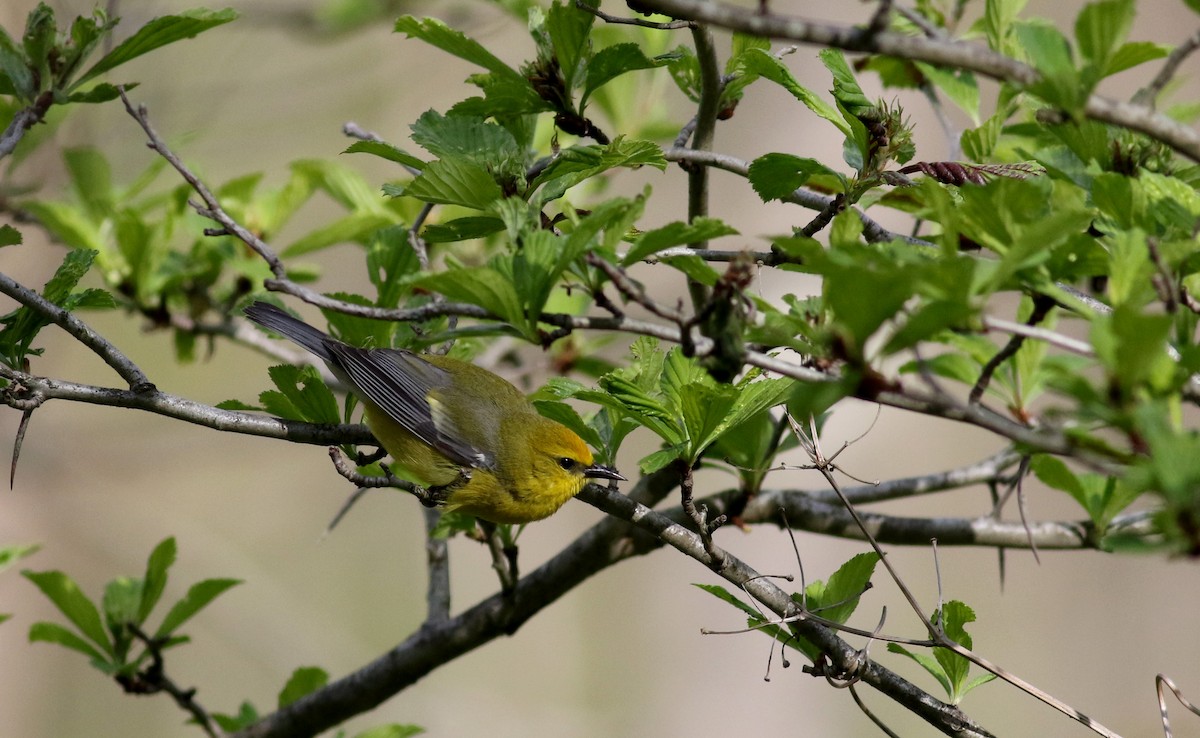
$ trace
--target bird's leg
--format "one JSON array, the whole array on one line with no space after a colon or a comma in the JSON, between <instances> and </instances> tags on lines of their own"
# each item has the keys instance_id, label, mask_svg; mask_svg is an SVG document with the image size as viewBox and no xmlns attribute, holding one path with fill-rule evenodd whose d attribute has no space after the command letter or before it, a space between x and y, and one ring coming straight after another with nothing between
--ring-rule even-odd
<instances>
[{"instance_id":1,"label":"bird's leg","mask_svg":"<svg viewBox=\"0 0 1200 738\"><path fill-rule=\"evenodd\" d=\"M453 491L466 484L471 480L471 470L465 467L460 469L458 478L448 484L425 488L417 487L415 492L418 498L424 506L429 507L441 506L445 505Z\"/></svg>"},{"instance_id":2,"label":"bird's leg","mask_svg":"<svg viewBox=\"0 0 1200 738\"><path fill-rule=\"evenodd\" d=\"M519 576L517 562L517 548L505 534L497 525L489 521L478 519L478 523L493 560L492 566L497 573L503 594L511 594L515 588Z\"/></svg>"}]
</instances>

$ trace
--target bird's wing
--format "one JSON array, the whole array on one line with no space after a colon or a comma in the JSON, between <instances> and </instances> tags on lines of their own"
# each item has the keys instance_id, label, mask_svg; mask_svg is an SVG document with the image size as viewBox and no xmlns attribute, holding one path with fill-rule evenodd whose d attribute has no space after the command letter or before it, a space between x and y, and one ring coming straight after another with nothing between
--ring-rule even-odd
<instances>
[{"instance_id":1,"label":"bird's wing","mask_svg":"<svg viewBox=\"0 0 1200 738\"><path fill-rule=\"evenodd\" d=\"M336 360L361 396L373 404L419 439L458 464L473 468L493 468L494 458L463 439L463 435L444 414L431 394L451 385L451 374L407 351L386 349L360 349L337 343L329 347L335 355Z\"/></svg>"}]
</instances>

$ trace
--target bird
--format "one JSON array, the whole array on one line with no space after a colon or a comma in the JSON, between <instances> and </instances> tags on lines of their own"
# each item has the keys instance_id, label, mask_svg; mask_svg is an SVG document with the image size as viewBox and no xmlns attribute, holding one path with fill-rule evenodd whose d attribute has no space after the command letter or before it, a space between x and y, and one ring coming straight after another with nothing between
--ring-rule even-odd
<instances>
[{"instance_id":1,"label":"bird","mask_svg":"<svg viewBox=\"0 0 1200 738\"><path fill-rule=\"evenodd\" d=\"M283 336L320 358L357 396L364 406L364 421L397 466L444 504L446 511L458 511L495 524L521 524L540 520L552 515L593 480L626 481L615 468L596 463L590 449L576 433L560 423L542 416L518 388L494 373L471 363L439 355L420 355L405 349L354 347L336 339L270 303L255 301L243 310L248 319Z\"/></svg>"}]
</instances>

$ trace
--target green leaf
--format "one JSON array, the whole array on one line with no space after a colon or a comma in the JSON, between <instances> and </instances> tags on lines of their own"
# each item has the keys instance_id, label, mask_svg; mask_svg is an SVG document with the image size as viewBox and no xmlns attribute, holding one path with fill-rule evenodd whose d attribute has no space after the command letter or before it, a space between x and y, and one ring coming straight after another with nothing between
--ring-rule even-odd
<instances>
[{"instance_id":1,"label":"green leaf","mask_svg":"<svg viewBox=\"0 0 1200 738\"><path fill-rule=\"evenodd\" d=\"M83 654L93 661L99 663L107 663L110 658L72 631L58 624L49 622L37 622L30 627L29 642L44 642L58 644Z\"/></svg>"},{"instance_id":2,"label":"green leaf","mask_svg":"<svg viewBox=\"0 0 1200 738\"><path fill-rule=\"evenodd\" d=\"M325 686L329 680L329 676L326 671L318 667L299 667L293 671L287 682L278 695L278 707L283 708L293 703L297 700Z\"/></svg>"},{"instance_id":3,"label":"green leaf","mask_svg":"<svg viewBox=\"0 0 1200 738\"><path fill-rule=\"evenodd\" d=\"M489 265L485 267L452 269L422 277L416 284L440 294L451 300L468 302L480 306L492 314L516 326L526 325L522 297L515 288L510 278Z\"/></svg>"},{"instance_id":4,"label":"green leaf","mask_svg":"<svg viewBox=\"0 0 1200 738\"><path fill-rule=\"evenodd\" d=\"M942 628L947 636L966 649L972 649L972 639L965 629L965 624L976 621L976 616L971 608L960 601L952 600L945 603L940 615ZM935 647L932 652L943 668L953 688L950 694L952 703L958 704L965 693L962 689L966 686L970 663L965 657L945 648ZM934 620L938 619L939 613L935 613Z\"/></svg>"},{"instance_id":5,"label":"green leaf","mask_svg":"<svg viewBox=\"0 0 1200 738\"><path fill-rule=\"evenodd\" d=\"M377 726L368 729L355 735L354 738L411 738L426 732L424 728L416 725L408 724L390 724Z\"/></svg>"},{"instance_id":6,"label":"green leaf","mask_svg":"<svg viewBox=\"0 0 1200 738\"><path fill-rule=\"evenodd\" d=\"M758 75L781 85L814 113L837 126L846 137L851 135L850 127L838 110L799 83L783 63L777 58L763 49L755 48L746 51L740 67L747 73Z\"/></svg>"},{"instance_id":7,"label":"green leaf","mask_svg":"<svg viewBox=\"0 0 1200 738\"><path fill-rule=\"evenodd\" d=\"M124 661L131 636L127 626L141 624L138 617L139 605L142 598L143 584L141 580L129 577L117 577L106 584L102 603L105 620L114 641L114 649L118 662Z\"/></svg>"},{"instance_id":8,"label":"green leaf","mask_svg":"<svg viewBox=\"0 0 1200 738\"><path fill-rule=\"evenodd\" d=\"M751 185L763 201L780 200L792 195L795 190L801 187L815 174L822 174L839 177L839 174L822 163L814 159L779 153L768 153L752 161L749 167L748 176Z\"/></svg>"},{"instance_id":9,"label":"green leaf","mask_svg":"<svg viewBox=\"0 0 1200 738\"><path fill-rule=\"evenodd\" d=\"M426 162L391 144L380 141L357 141L341 153L366 153L406 166L420 170L426 166Z\"/></svg>"},{"instance_id":10,"label":"green leaf","mask_svg":"<svg viewBox=\"0 0 1200 738\"><path fill-rule=\"evenodd\" d=\"M88 213L94 220L99 221L111 214L114 207L114 196L111 169L105 156L93 147L78 147L65 150L63 156L71 181L72 188L87 208Z\"/></svg>"},{"instance_id":11,"label":"green leaf","mask_svg":"<svg viewBox=\"0 0 1200 738\"><path fill-rule=\"evenodd\" d=\"M329 247L347 243L366 243L379 230L395 223L395 217L389 214L376 212L355 212L347 215L328 224L310 231L282 249L281 256L291 258L321 250Z\"/></svg>"},{"instance_id":12,"label":"green leaf","mask_svg":"<svg viewBox=\"0 0 1200 738\"><path fill-rule=\"evenodd\" d=\"M1153 60L1167 57L1172 49L1168 45L1145 41L1123 43L1109 58L1102 76L1110 76Z\"/></svg>"},{"instance_id":13,"label":"green leaf","mask_svg":"<svg viewBox=\"0 0 1200 738\"><path fill-rule=\"evenodd\" d=\"M32 102L37 92L36 88L33 82L33 74L23 48L17 45L4 29L0 27L0 82L7 82L12 91L4 94L15 94L18 99L26 103Z\"/></svg>"},{"instance_id":14,"label":"green leaf","mask_svg":"<svg viewBox=\"0 0 1200 738\"><path fill-rule=\"evenodd\" d=\"M698 588L733 606L748 616L748 626L757 630L805 654L813 659L817 658L820 651L806 641L791 634L785 627L768 622L762 613L756 608L743 602L719 585L712 585L693 583Z\"/></svg>"},{"instance_id":15,"label":"green leaf","mask_svg":"<svg viewBox=\"0 0 1200 738\"><path fill-rule=\"evenodd\" d=\"M983 27L991 49L1003 53L1007 53L1006 40L1013 23L1026 4L1027 0L986 0L984 15L982 19Z\"/></svg>"},{"instance_id":16,"label":"green leaf","mask_svg":"<svg viewBox=\"0 0 1200 738\"><path fill-rule=\"evenodd\" d=\"M825 619L841 624L845 624L857 607L861 596L867 589L879 557L875 552L867 552L856 555L844 563L829 578L827 583L813 582L806 589L808 609Z\"/></svg>"},{"instance_id":17,"label":"green leaf","mask_svg":"<svg viewBox=\"0 0 1200 738\"><path fill-rule=\"evenodd\" d=\"M469 216L438 224L430 224L423 229L420 236L429 244L452 242L482 238L497 232L504 230L504 222L497 218L489 216Z\"/></svg>"},{"instance_id":18,"label":"green leaf","mask_svg":"<svg viewBox=\"0 0 1200 738\"><path fill-rule=\"evenodd\" d=\"M617 77L629 72L661 67L675 60L674 55L662 55L652 59L647 57L637 43L621 43L600 49L587 63L585 80L579 108L583 108L593 92Z\"/></svg>"},{"instance_id":19,"label":"green leaf","mask_svg":"<svg viewBox=\"0 0 1200 738\"><path fill-rule=\"evenodd\" d=\"M418 19L412 16L404 16L397 20L394 28L395 32L404 33L410 38L418 38L446 52L482 67L502 77L515 78L527 87L528 85L523 76L475 41L437 19L431 18Z\"/></svg>"},{"instance_id":20,"label":"green leaf","mask_svg":"<svg viewBox=\"0 0 1200 738\"><path fill-rule=\"evenodd\" d=\"M566 3L554 2L548 10L545 17L545 28L548 33L568 91L576 88L582 64L589 54L589 35L596 16L576 7L573 2Z\"/></svg>"},{"instance_id":21,"label":"green leaf","mask_svg":"<svg viewBox=\"0 0 1200 738\"><path fill-rule=\"evenodd\" d=\"M819 52L819 58L833 76L834 88L832 92L835 99L852 116L857 118L864 114L877 109L875 105L866 97L858 83L853 72L840 49L827 48Z\"/></svg>"},{"instance_id":22,"label":"green leaf","mask_svg":"<svg viewBox=\"0 0 1200 738\"><path fill-rule=\"evenodd\" d=\"M154 638L159 639L172 635L180 627L216 598L235 585L240 584L242 580L230 579L207 579L196 583L190 587L186 595L171 608L155 633Z\"/></svg>"},{"instance_id":23,"label":"green leaf","mask_svg":"<svg viewBox=\"0 0 1200 738\"><path fill-rule=\"evenodd\" d=\"M2 224L0 227L0 247L11 245L20 245L23 241L22 233L12 226L7 224Z\"/></svg>"},{"instance_id":24,"label":"green leaf","mask_svg":"<svg viewBox=\"0 0 1200 738\"><path fill-rule=\"evenodd\" d=\"M481 165L464 159L445 159L430 163L416 179L403 189L403 194L429 203L458 205L479 210L486 209L489 205L503 196L503 192L489 171Z\"/></svg>"},{"instance_id":25,"label":"green leaf","mask_svg":"<svg viewBox=\"0 0 1200 738\"><path fill-rule=\"evenodd\" d=\"M645 232L638 237L622 261L625 266L638 262L655 253L676 246L699 242L730 235L735 235L739 232L719 219L707 217L699 217L688 223L676 221L664 226Z\"/></svg>"},{"instance_id":26,"label":"green leaf","mask_svg":"<svg viewBox=\"0 0 1200 738\"><path fill-rule=\"evenodd\" d=\"M1122 44L1132 25L1135 11L1133 0L1104 0L1090 3L1083 8L1076 20L1075 27L1075 36L1080 54L1095 70L1097 80L1104 74L1117 47Z\"/></svg>"},{"instance_id":27,"label":"green leaf","mask_svg":"<svg viewBox=\"0 0 1200 738\"><path fill-rule=\"evenodd\" d=\"M897 643L888 643L888 652L905 655L923 667L941 684L947 695L953 695L954 688L948 676L938 660L924 653L913 652Z\"/></svg>"},{"instance_id":28,"label":"green leaf","mask_svg":"<svg viewBox=\"0 0 1200 738\"><path fill-rule=\"evenodd\" d=\"M542 416L555 420L573 431L587 443L594 448L604 448L604 443L596 429L584 421L577 411L569 405L560 401L538 400L533 403Z\"/></svg>"},{"instance_id":29,"label":"green leaf","mask_svg":"<svg viewBox=\"0 0 1200 738\"><path fill-rule=\"evenodd\" d=\"M54 10L44 2L40 2L28 15L23 40L25 54L31 66L38 69L43 77L46 77L50 66L49 56L56 43L57 29ZM42 89L48 89L53 83L52 79L43 79Z\"/></svg>"},{"instance_id":30,"label":"green leaf","mask_svg":"<svg viewBox=\"0 0 1200 738\"><path fill-rule=\"evenodd\" d=\"M144 622L160 599L166 585L168 577L168 571L175 561L177 551L174 537L168 537L155 547L148 559L146 571L143 581L137 619L139 623Z\"/></svg>"},{"instance_id":31,"label":"green leaf","mask_svg":"<svg viewBox=\"0 0 1200 738\"><path fill-rule=\"evenodd\" d=\"M469 161L498 174L518 175L524 172L524 154L511 132L499 125L485 121L482 117L463 115L444 116L430 109L423 114L411 125L412 141L439 158Z\"/></svg>"},{"instance_id":32,"label":"green leaf","mask_svg":"<svg viewBox=\"0 0 1200 738\"><path fill-rule=\"evenodd\" d=\"M39 588L79 631L107 654L112 655L112 644L102 622L98 609L82 592L72 578L60 571L35 572L26 570L21 573Z\"/></svg>"},{"instance_id":33,"label":"green leaf","mask_svg":"<svg viewBox=\"0 0 1200 738\"><path fill-rule=\"evenodd\" d=\"M87 89L73 92L67 96L67 100L72 103L89 104L95 104L104 103L116 99L120 96L120 87L107 83L99 83ZM122 86L127 92L137 88L140 83L127 83Z\"/></svg>"},{"instance_id":34,"label":"green leaf","mask_svg":"<svg viewBox=\"0 0 1200 738\"><path fill-rule=\"evenodd\" d=\"M0 572L10 567L16 562L33 554L40 550L40 545L36 544L29 544L25 545L11 545L0 547Z\"/></svg>"},{"instance_id":35,"label":"green leaf","mask_svg":"<svg viewBox=\"0 0 1200 738\"><path fill-rule=\"evenodd\" d=\"M606 146L593 145L585 146L574 146L561 151L551 164L530 184L530 191L542 187L536 198L536 203L543 204L560 197L571 187L610 169L618 167L638 168L647 165L663 170L667 163L660 146L652 142L619 137Z\"/></svg>"},{"instance_id":36,"label":"green leaf","mask_svg":"<svg viewBox=\"0 0 1200 738\"><path fill-rule=\"evenodd\" d=\"M212 11L204 9L193 9L177 15L164 16L152 20L102 58L71 85L70 89L74 90L87 81L116 67L162 46L195 36L214 27L222 25L236 19L239 15L233 10Z\"/></svg>"},{"instance_id":37,"label":"green leaf","mask_svg":"<svg viewBox=\"0 0 1200 738\"><path fill-rule=\"evenodd\" d=\"M231 715L213 712L212 716L215 722L226 732L233 733L257 723L260 717L257 711L251 703L244 701L239 707L238 715Z\"/></svg>"},{"instance_id":38,"label":"green leaf","mask_svg":"<svg viewBox=\"0 0 1200 738\"><path fill-rule=\"evenodd\" d=\"M269 375L282 396L286 400L289 412L281 417L298 418L315 423L336 424L340 419L337 403L328 387L324 384L315 368L311 366L301 368L289 365L279 365L268 368ZM269 408L271 412L277 412L276 408Z\"/></svg>"},{"instance_id":39,"label":"green leaf","mask_svg":"<svg viewBox=\"0 0 1200 738\"><path fill-rule=\"evenodd\" d=\"M23 209L29 211L38 222L53 234L55 238L72 248L79 249L104 250L106 246L98 225L91 222L80 208L62 203L44 202L29 202L22 205Z\"/></svg>"},{"instance_id":40,"label":"green leaf","mask_svg":"<svg viewBox=\"0 0 1200 738\"><path fill-rule=\"evenodd\" d=\"M928 80L969 116L974 126L980 126L980 95L976 78L972 72L959 69L952 70L936 66L923 62L915 62L916 66Z\"/></svg>"},{"instance_id":41,"label":"green leaf","mask_svg":"<svg viewBox=\"0 0 1200 738\"><path fill-rule=\"evenodd\" d=\"M310 182L329 195L345 208L352 211L360 211L391 215L375 187L367 182L361 173L342 163L323 160L301 160L293 162L290 166L295 174L308 178Z\"/></svg>"},{"instance_id":42,"label":"green leaf","mask_svg":"<svg viewBox=\"0 0 1200 738\"><path fill-rule=\"evenodd\" d=\"M1048 23L1037 21L1023 21L1015 26L1017 36L1031 63L1037 70L1042 78L1028 87L1029 91L1051 104L1069 111L1075 111L1082 105L1091 91L1091 85L1085 85L1075 68L1069 43L1059 30Z\"/></svg>"}]
</instances>

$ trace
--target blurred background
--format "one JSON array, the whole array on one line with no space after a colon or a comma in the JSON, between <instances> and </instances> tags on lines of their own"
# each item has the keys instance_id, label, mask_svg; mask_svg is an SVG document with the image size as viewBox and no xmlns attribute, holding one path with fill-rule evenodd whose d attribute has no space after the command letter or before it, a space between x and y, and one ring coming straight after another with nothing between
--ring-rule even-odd
<instances>
[{"instance_id":1,"label":"blurred background","mask_svg":"<svg viewBox=\"0 0 1200 738\"><path fill-rule=\"evenodd\" d=\"M351 489L331 468L324 449L213 431L134 411L52 401L33 415L12 490L0 489L0 545L39 543L43 548L22 566L67 571L95 598L115 575L141 576L147 554L167 533L177 537L179 556L166 597L171 602L201 577L245 579L185 628L194 642L168 654L168 673L210 710L229 713L246 699L266 713L293 668L317 664L338 679L408 637L424 615L424 550L420 506L402 492L372 492L328 537L323 531ZM774 660L767 680L769 641L761 635L711 636L699 630L739 628L743 616L689 584L719 582L708 570L671 551L659 551L596 576L508 637L457 660L345 727L349 734L383 722L412 722L440 736L721 736L729 734L851 736L878 734L848 696ZM441 110L474 92L462 80L476 69L390 29L400 14L437 14L515 66L532 52L525 26L487 2L359 2L380 12L380 20L349 31L335 4L304 0L230 0L242 19L123 66L109 82L141 82L131 97L147 105L156 129L212 184L255 171L281 185L294 158L336 159L349 142L340 131L349 120L403 145L409 125L428 108ZM1193 562L1083 552L1009 552L1006 584L1001 588L994 550L940 549L944 594L971 604L981 619L970 627L977 651L1126 736L1161 736L1153 675L1170 674L1193 700L1200 699L1200 573ZM0 611L15 615L0 630L0 738L199 736L168 697L127 697L73 652L26 640L31 623L61 616L14 568L0 575ZM846 401L827 425L827 448L871 431L842 455L838 463L865 480L934 472L980 459L1000 448L999 440L969 428L885 410L872 428L875 407ZM161 390L202 402L253 401L268 386L266 357L224 342L193 365L176 365L170 337L111 311L84 317L144 368ZM748 160L772 150L839 161L840 140L781 89L765 83L752 87L734 119L718 127L715 149ZM142 133L117 103L76 107L45 150L19 170L49 197L65 183L56 147L94 144L111 159L117 182L126 182L153 161ZM1091 733L1000 681L969 694L964 709L1002 736L1083 736ZM716 172L713 211L743 232L721 246L761 248L759 237L784 232L812 216L791 206L763 205L741 179ZM601 513L578 501L521 536L522 569L528 572L599 520ZM35 373L114 387L120 382L96 357L51 327L41 334L46 353ZM722 529L717 541L764 573L797 573L787 533L764 527L749 532ZM674 169L621 173L613 187L633 193L650 183L657 203L638 226L645 228L685 217L684 176ZM454 606L458 612L494 592L497 584L482 546L451 541ZM34 227L23 226L26 244L0 250L0 270L27 285L40 286L63 257ZM1131 38L1177 44L1195 30L1198 16L1174 0L1143 0ZM991 506L982 487L872 508L903 515L984 515ZM919 636L923 629L881 573L855 619L869 629L887 605L889 632ZM806 575L822 579L866 544L798 534ZM322 251L322 290L366 290L358 248ZM930 611L938 594L929 550L893 549L894 562ZM919 97L900 97L916 125L917 159L949 157L947 139ZM866 5L774 0L772 10L843 22L864 20ZM1030 482L1027 508L1032 519L1074 519L1078 509L1059 494ZM121 38L153 17L190 7L183 0L121 2ZM864 698L901 736L928 735L932 729L868 689ZM814 48L802 48L787 61L801 82L822 93L831 85ZM817 285L791 274L769 274L757 286L766 297L813 292ZM876 645L871 654L937 696L939 687L923 670ZM1083 3L1040 0L1026 9L1067 29ZM18 35L33 0L6 0L0 7L0 25ZM767 486L820 490L819 474L794 470L773 475ZM341 157L374 184L396 175L372 157ZM1104 92L1125 99L1158 68L1115 77ZM328 220L337 210L318 201L293 224L297 232ZM1200 735L1200 720L1172 706L1176 735ZM1187 62L1176 101L1196 99L1196 62ZM0 445L9 446L20 413L0 407ZM52 1L61 20L91 10L89 2ZM668 104L679 122L689 116L681 94L668 92ZM723 489L732 478L706 472L705 489ZM646 271L645 280L674 283L675 273ZM869 95L882 94L869 74L862 76ZM632 453L620 463L628 475L638 460ZM622 3L606 2L606 11L628 14Z\"/></svg>"}]
</instances>

